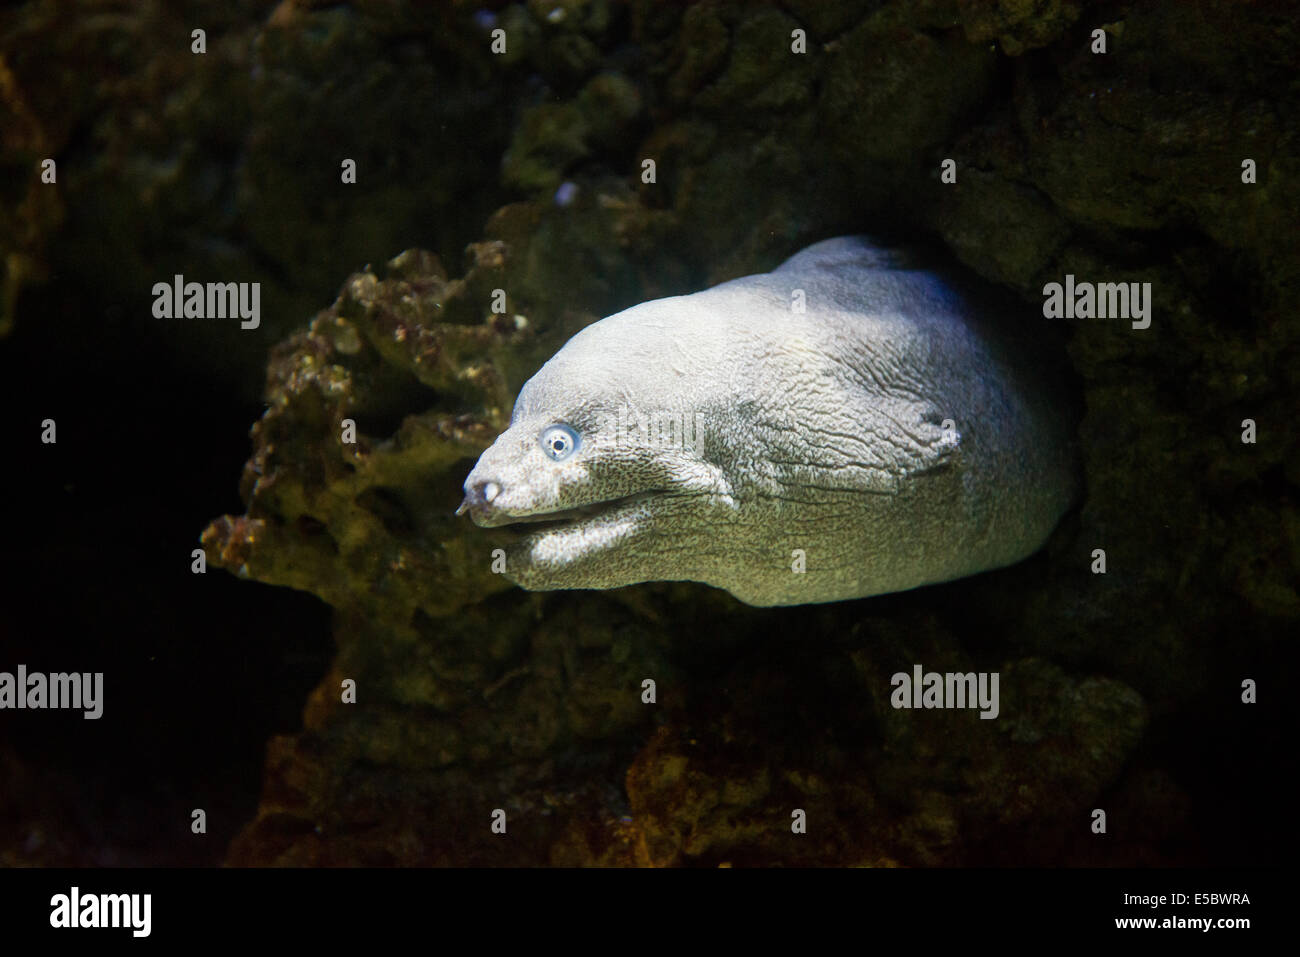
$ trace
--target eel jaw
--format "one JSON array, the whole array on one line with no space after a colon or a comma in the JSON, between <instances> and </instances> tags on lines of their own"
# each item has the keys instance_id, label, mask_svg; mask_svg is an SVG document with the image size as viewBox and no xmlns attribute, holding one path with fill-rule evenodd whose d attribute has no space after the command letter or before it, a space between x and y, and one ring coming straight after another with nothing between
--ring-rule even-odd
<instances>
[{"instance_id":1,"label":"eel jaw","mask_svg":"<svg viewBox=\"0 0 1300 957\"><path fill-rule=\"evenodd\" d=\"M590 561L636 538L653 520L657 509L671 494L667 489L654 489L565 509L515 516L491 507L489 503L468 502L462 506L479 526L510 527L523 534L508 549L508 578L529 590L546 590L557 587L591 587L583 583L588 573L577 571ZM575 572L583 580L574 580Z\"/></svg>"},{"instance_id":2,"label":"eel jaw","mask_svg":"<svg viewBox=\"0 0 1300 957\"><path fill-rule=\"evenodd\" d=\"M524 587L536 590L551 587L585 587L580 584L566 582L568 572L585 561L626 543L644 529L653 518L656 500L662 493L646 492L564 511L526 517L534 526L512 550L509 577Z\"/></svg>"},{"instance_id":3,"label":"eel jaw","mask_svg":"<svg viewBox=\"0 0 1300 957\"><path fill-rule=\"evenodd\" d=\"M490 503L468 494L457 510L457 515L469 512L471 518L479 527L505 527L528 524L546 526L532 533L537 534L554 529L573 527L607 516L632 504L644 502L664 493L660 490L649 490L575 507L545 512L533 512L526 514L511 514L492 507Z\"/></svg>"}]
</instances>

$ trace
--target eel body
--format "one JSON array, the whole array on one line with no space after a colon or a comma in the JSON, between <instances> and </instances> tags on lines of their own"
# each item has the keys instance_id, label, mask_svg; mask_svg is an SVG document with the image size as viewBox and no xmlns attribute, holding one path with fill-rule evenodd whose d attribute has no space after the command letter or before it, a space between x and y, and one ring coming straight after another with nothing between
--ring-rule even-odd
<instances>
[{"instance_id":1,"label":"eel body","mask_svg":"<svg viewBox=\"0 0 1300 957\"><path fill-rule=\"evenodd\" d=\"M762 606L829 602L909 589L1015 563L1040 548L1077 494L1072 408L1051 351L1032 345L1034 316L946 274L916 267L911 253L879 247L861 237L840 237L805 248L772 272L737 279L694 294L645 302L590 325L567 342L521 389L508 429L484 452L465 482L464 511L481 527L536 522L506 556L505 575L528 590L603 589L656 580L692 580L725 589L745 603Z\"/></svg>"}]
</instances>

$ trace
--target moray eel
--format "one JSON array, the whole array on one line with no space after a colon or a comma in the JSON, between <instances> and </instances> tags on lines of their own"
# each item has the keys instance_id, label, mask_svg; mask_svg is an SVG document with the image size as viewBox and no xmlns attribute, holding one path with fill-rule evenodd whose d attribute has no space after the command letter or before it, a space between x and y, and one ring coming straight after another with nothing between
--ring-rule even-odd
<instances>
[{"instance_id":1,"label":"moray eel","mask_svg":"<svg viewBox=\"0 0 1300 957\"><path fill-rule=\"evenodd\" d=\"M521 389L507 430L484 452L465 481L464 511L480 526L538 523L506 553L505 575L527 590L605 589L658 579L707 582L756 607L828 602L903 590L1013 564L1039 549L1077 495L1074 415L1049 351L1031 347L1025 326L1006 321L1016 307L940 272L917 267L914 253L876 246L863 237L840 237L807 247L770 273L748 276L697 293L645 302L592 324L573 336Z\"/></svg>"}]
</instances>

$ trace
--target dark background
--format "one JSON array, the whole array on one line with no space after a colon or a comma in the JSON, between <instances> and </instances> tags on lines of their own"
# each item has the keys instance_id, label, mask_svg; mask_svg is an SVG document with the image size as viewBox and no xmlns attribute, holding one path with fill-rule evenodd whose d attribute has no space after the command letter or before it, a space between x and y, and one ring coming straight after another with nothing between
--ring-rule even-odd
<instances>
[{"instance_id":1,"label":"dark background","mask_svg":"<svg viewBox=\"0 0 1300 957\"><path fill-rule=\"evenodd\" d=\"M217 864L230 840L257 808L265 740L274 732L297 730L305 694L321 679L331 654L328 608L311 596L239 580L216 568L201 576L190 571L199 531L218 511L238 509L237 474L248 449L247 427L262 411L179 364L152 337L113 327L123 308L58 278L22 302L42 320L23 324L0 350L0 395L11 419L6 487L8 503L0 562L7 607L0 621L0 650L4 670L104 672L104 714L99 720L84 720L80 712L6 711L0 730L0 844L4 861L70 865ZM57 445L40 443L40 422L47 417L57 422ZM207 835L190 833L192 809L207 811Z\"/></svg>"}]
</instances>

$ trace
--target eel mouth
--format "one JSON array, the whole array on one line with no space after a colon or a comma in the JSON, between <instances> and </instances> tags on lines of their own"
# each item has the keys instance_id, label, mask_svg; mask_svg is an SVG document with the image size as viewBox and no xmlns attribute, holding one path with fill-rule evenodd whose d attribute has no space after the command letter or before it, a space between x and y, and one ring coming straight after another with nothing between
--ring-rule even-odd
<instances>
[{"instance_id":1,"label":"eel mouth","mask_svg":"<svg viewBox=\"0 0 1300 957\"><path fill-rule=\"evenodd\" d=\"M550 531L570 529L604 518L649 501L663 494L662 490L650 490L566 509L522 515L511 515L493 510L489 507L470 509L471 517L479 526L510 528L533 535L540 535Z\"/></svg>"}]
</instances>

